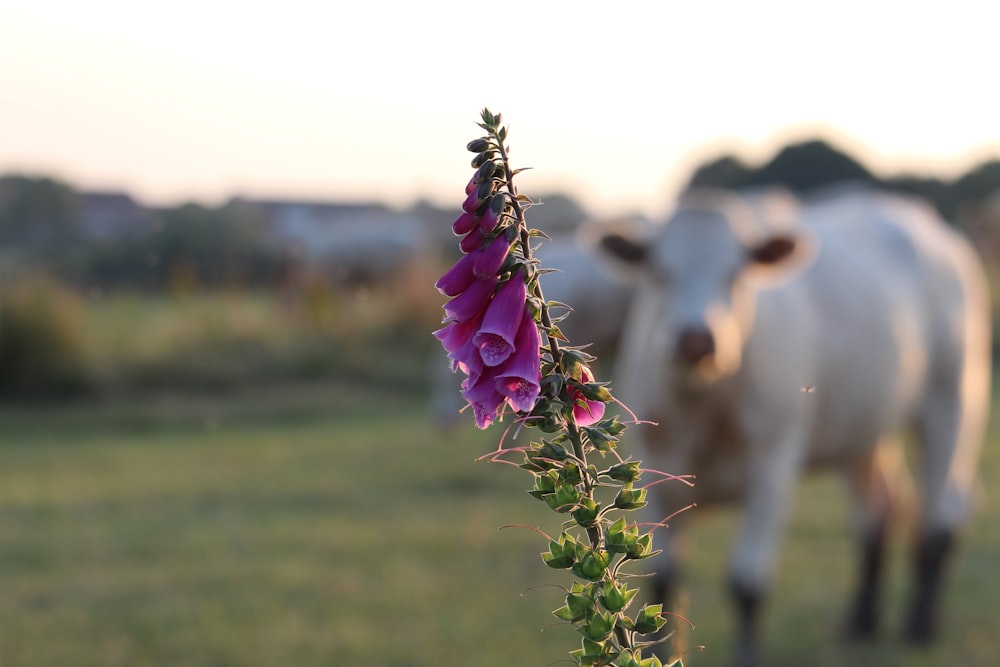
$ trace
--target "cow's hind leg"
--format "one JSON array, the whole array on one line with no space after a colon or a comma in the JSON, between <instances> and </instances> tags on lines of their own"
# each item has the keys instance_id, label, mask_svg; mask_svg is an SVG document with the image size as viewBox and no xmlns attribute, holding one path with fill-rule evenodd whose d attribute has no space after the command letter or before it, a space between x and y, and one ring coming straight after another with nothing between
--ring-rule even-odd
<instances>
[{"instance_id":1,"label":"cow's hind leg","mask_svg":"<svg viewBox=\"0 0 1000 667\"><path fill-rule=\"evenodd\" d=\"M858 461L845 472L849 494L853 502L855 530L859 540L859 565L855 596L849 611L844 630L846 637L853 640L863 640L875 637L878 632L880 613L881 585L890 522L898 504L900 492L905 479L905 468L898 440L892 439L881 443L869 455Z\"/></svg>"},{"instance_id":2,"label":"cow's hind leg","mask_svg":"<svg viewBox=\"0 0 1000 667\"><path fill-rule=\"evenodd\" d=\"M923 494L923 510L914 553L915 587L904 629L904 638L913 643L925 643L934 639L940 607L942 582L956 538L956 533L967 512L971 488L974 477L986 414L986 404L989 395L987 370L969 366L951 374L943 373L924 397L915 423L921 461L921 490Z\"/></svg>"}]
</instances>

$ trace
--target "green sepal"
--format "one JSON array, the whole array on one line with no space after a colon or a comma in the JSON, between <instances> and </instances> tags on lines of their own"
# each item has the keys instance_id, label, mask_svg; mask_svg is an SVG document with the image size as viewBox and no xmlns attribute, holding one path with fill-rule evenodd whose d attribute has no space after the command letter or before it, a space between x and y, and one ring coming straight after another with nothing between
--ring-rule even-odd
<instances>
[{"instance_id":1,"label":"green sepal","mask_svg":"<svg viewBox=\"0 0 1000 667\"><path fill-rule=\"evenodd\" d=\"M599 602L610 612L615 613L623 610L628 607L632 600L638 592L638 588L623 588L612 582L605 582L604 589L604 593L598 597Z\"/></svg>"},{"instance_id":2,"label":"green sepal","mask_svg":"<svg viewBox=\"0 0 1000 667\"><path fill-rule=\"evenodd\" d=\"M533 489L527 493L538 499L544 500L545 497L555 492L556 487L558 480L557 473L551 470L544 473L535 474Z\"/></svg>"},{"instance_id":3,"label":"green sepal","mask_svg":"<svg viewBox=\"0 0 1000 667\"><path fill-rule=\"evenodd\" d=\"M548 440L543 440L544 444L537 451L537 455L546 459L557 461L564 461L567 457L566 449L560 445Z\"/></svg>"},{"instance_id":4,"label":"green sepal","mask_svg":"<svg viewBox=\"0 0 1000 667\"><path fill-rule=\"evenodd\" d=\"M577 509L573 511L572 515L579 525L585 527L589 527L594 525L599 514L601 506L590 498L584 497L581 500Z\"/></svg>"},{"instance_id":5,"label":"green sepal","mask_svg":"<svg viewBox=\"0 0 1000 667\"><path fill-rule=\"evenodd\" d=\"M620 518L608 528L605 541L607 550L613 553L626 553L636 545L639 536L637 524L627 525L623 518Z\"/></svg>"},{"instance_id":6,"label":"green sepal","mask_svg":"<svg viewBox=\"0 0 1000 667\"><path fill-rule=\"evenodd\" d=\"M553 611L552 614L557 618L563 621L571 623L579 619L574 618L571 611L567 605L563 605L563 606Z\"/></svg>"},{"instance_id":7,"label":"green sepal","mask_svg":"<svg viewBox=\"0 0 1000 667\"><path fill-rule=\"evenodd\" d=\"M488 138L478 138L471 141L467 144L467 150L474 153L482 153L488 150L491 146Z\"/></svg>"},{"instance_id":8,"label":"green sepal","mask_svg":"<svg viewBox=\"0 0 1000 667\"><path fill-rule=\"evenodd\" d=\"M610 561L611 556L609 552L602 550L597 550L587 549L583 557L573 564L572 569L573 573L580 578L589 581L600 581L604 576Z\"/></svg>"},{"instance_id":9,"label":"green sepal","mask_svg":"<svg viewBox=\"0 0 1000 667\"><path fill-rule=\"evenodd\" d=\"M562 513L571 511L575 508L582 497L582 493L572 484L564 482L559 482L556 486L555 492L544 497L545 502L555 511Z\"/></svg>"},{"instance_id":10,"label":"green sepal","mask_svg":"<svg viewBox=\"0 0 1000 667\"><path fill-rule=\"evenodd\" d=\"M623 483L631 483L637 481L641 476L640 462L634 461L630 461L614 465L606 471L601 474Z\"/></svg>"},{"instance_id":11,"label":"green sepal","mask_svg":"<svg viewBox=\"0 0 1000 667\"><path fill-rule=\"evenodd\" d=\"M601 641L606 639L610 635L614 628L615 622L613 617L609 614L605 612L597 612L590 615L586 622L580 625L577 629L584 637L596 641Z\"/></svg>"},{"instance_id":12,"label":"green sepal","mask_svg":"<svg viewBox=\"0 0 1000 667\"><path fill-rule=\"evenodd\" d=\"M547 565L554 569L566 569L574 566L580 557L584 547L578 543L577 540L567 533L560 534L559 541L553 540L549 542L549 550L540 554Z\"/></svg>"},{"instance_id":13,"label":"green sepal","mask_svg":"<svg viewBox=\"0 0 1000 667\"><path fill-rule=\"evenodd\" d=\"M579 387L581 392L588 400L600 401L606 403L614 400L612 395L605 385L598 383L580 383Z\"/></svg>"},{"instance_id":14,"label":"green sepal","mask_svg":"<svg viewBox=\"0 0 1000 667\"><path fill-rule=\"evenodd\" d=\"M662 663L655 655L644 659L630 652L626 651L619 655L619 667L663 667ZM678 661L672 663L670 667L681 667L681 663L679 659Z\"/></svg>"},{"instance_id":15,"label":"green sepal","mask_svg":"<svg viewBox=\"0 0 1000 667\"><path fill-rule=\"evenodd\" d=\"M596 641L583 637L582 644L582 648L570 652L570 656L574 658L579 664L596 667L609 664L613 660L616 655L612 647L608 646L606 641Z\"/></svg>"},{"instance_id":16,"label":"green sepal","mask_svg":"<svg viewBox=\"0 0 1000 667\"><path fill-rule=\"evenodd\" d=\"M471 164L472 168L478 168L488 160L492 159L496 152L492 150L487 150L487 151L479 153L472 159Z\"/></svg>"},{"instance_id":17,"label":"green sepal","mask_svg":"<svg viewBox=\"0 0 1000 667\"><path fill-rule=\"evenodd\" d=\"M627 550L626 554L629 559L638 560L646 558L658 553L653 551L651 534L647 533L638 538L632 546Z\"/></svg>"},{"instance_id":18,"label":"green sepal","mask_svg":"<svg viewBox=\"0 0 1000 667\"><path fill-rule=\"evenodd\" d=\"M655 604L653 605L645 605L639 612L633 624L634 631L640 634L651 634L657 632L666 622L662 615L662 604Z\"/></svg>"},{"instance_id":19,"label":"green sepal","mask_svg":"<svg viewBox=\"0 0 1000 667\"><path fill-rule=\"evenodd\" d=\"M572 623L584 618L593 610L593 601L589 596L579 593L570 592L566 597L566 605L572 616Z\"/></svg>"},{"instance_id":20,"label":"green sepal","mask_svg":"<svg viewBox=\"0 0 1000 667\"><path fill-rule=\"evenodd\" d=\"M578 382L581 380L585 357L579 352L575 350L563 349L561 356L561 364L564 375Z\"/></svg>"},{"instance_id":21,"label":"green sepal","mask_svg":"<svg viewBox=\"0 0 1000 667\"><path fill-rule=\"evenodd\" d=\"M646 505L646 490L641 488L639 489L632 488L631 483L626 483L616 496L614 503L615 507L624 510L633 510L638 509Z\"/></svg>"},{"instance_id":22,"label":"green sepal","mask_svg":"<svg viewBox=\"0 0 1000 667\"><path fill-rule=\"evenodd\" d=\"M560 373L555 373L542 377L539 384L541 393L548 396L558 396L562 389L564 382L564 378Z\"/></svg>"}]
</instances>

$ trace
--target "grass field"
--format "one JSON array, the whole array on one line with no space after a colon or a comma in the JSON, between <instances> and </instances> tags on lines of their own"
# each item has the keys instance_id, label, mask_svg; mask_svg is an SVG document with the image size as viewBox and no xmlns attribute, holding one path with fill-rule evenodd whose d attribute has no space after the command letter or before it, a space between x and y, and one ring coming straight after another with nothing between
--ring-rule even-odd
<instances>
[{"instance_id":1,"label":"grass field","mask_svg":"<svg viewBox=\"0 0 1000 667\"><path fill-rule=\"evenodd\" d=\"M576 641L572 630L554 625L549 612L561 604L558 589L531 585L565 582L540 561L541 539L530 531L497 527L514 521L554 529L548 512L526 494L527 475L511 468L472 461L495 445L500 432L438 434L426 421L421 396L326 383L239 393L228 398L148 397L131 401L42 408L0 408L0 666L151 666L455 666L546 665L560 660ZM992 666L1000 663L1000 492L1000 432L994 427L984 453L982 498L949 582L944 641L926 653L901 649L893 639L906 589L904 535L896 535L886 638L872 646L844 647L834 640L854 566L844 503L831 479L803 483L765 625L773 666ZM700 516L691 573L690 643L707 647L690 655L695 666L725 665L729 647L729 615L720 580L732 517L723 513Z\"/></svg>"}]
</instances>

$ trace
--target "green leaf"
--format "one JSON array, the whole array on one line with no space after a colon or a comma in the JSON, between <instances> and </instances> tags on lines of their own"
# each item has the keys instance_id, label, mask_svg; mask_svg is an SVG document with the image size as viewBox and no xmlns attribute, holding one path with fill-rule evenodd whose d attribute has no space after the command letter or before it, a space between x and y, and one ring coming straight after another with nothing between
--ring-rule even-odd
<instances>
[{"instance_id":1,"label":"green leaf","mask_svg":"<svg viewBox=\"0 0 1000 667\"><path fill-rule=\"evenodd\" d=\"M577 620L573 615L570 609L567 605L565 605L557 609L552 612L554 616L555 616L561 620L568 622L573 622Z\"/></svg>"}]
</instances>

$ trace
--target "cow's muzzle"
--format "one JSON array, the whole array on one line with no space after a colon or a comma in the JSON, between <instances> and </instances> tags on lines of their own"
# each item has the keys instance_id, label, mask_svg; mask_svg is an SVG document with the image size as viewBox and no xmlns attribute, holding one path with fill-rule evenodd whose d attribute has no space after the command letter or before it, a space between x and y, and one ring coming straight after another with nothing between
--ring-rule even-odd
<instances>
[{"instance_id":1,"label":"cow's muzzle","mask_svg":"<svg viewBox=\"0 0 1000 667\"><path fill-rule=\"evenodd\" d=\"M714 356L716 350L714 337L710 331L706 329L692 327L682 330L677 340L674 355L675 362L682 366L693 367L700 365L703 361Z\"/></svg>"}]
</instances>

